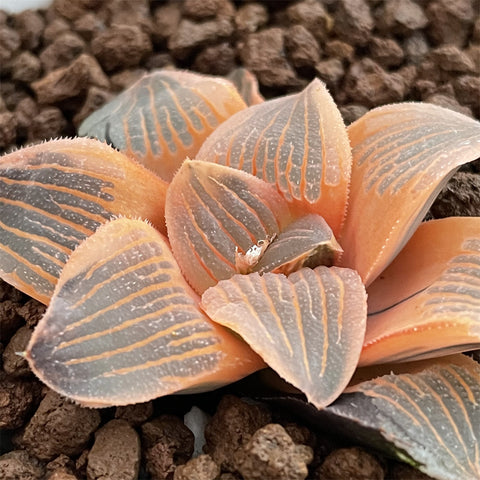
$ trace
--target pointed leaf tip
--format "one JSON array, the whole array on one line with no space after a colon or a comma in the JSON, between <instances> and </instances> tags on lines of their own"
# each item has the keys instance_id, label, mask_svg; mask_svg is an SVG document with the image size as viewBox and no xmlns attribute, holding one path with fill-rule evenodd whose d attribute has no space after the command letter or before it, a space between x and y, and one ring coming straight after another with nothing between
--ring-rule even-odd
<instances>
[{"instance_id":1,"label":"pointed leaf tip","mask_svg":"<svg viewBox=\"0 0 480 480\"><path fill-rule=\"evenodd\" d=\"M161 70L146 75L124 92L85 119L79 129L79 134L104 140L153 171L169 183L185 157L193 157L209 134L221 123L235 113L245 108L245 104L232 84L223 78L183 71Z\"/></svg>"},{"instance_id":2,"label":"pointed leaf tip","mask_svg":"<svg viewBox=\"0 0 480 480\"><path fill-rule=\"evenodd\" d=\"M102 224L119 214L149 219L158 229L165 231L164 208L167 185L150 172L107 145L96 140L86 139L63 139L50 141L18 150L2 157L0 161L0 276L7 282L43 303L48 304L59 275L70 253Z\"/></svg>"},{"instance_id":3,"label":"pointed leaf tip","mask_svg":"<svg viewBox=\"0 0 480 480\"><path fill-rule=\"evenodd\" d=\"M260 358L243 342L208 319L198 307L197 297L184 280L164 238L152 227L142 221L123 218L108 223L100 228L74 251L62 272L49 308L35 330L27 349L27 358L34 373L52 389L86 406L95 407L143 402L167 394L191 389L200 391L211 389L236 380L264 366Z\"/></svg>"},{"instance_id":4,"label":"pointed leaf tip","mask_svg":"<svg viewBox=\"0 0 480 480\"><path fill-rule=\"evenodd\" d=\"M316 269L303 268L287 277L281 274L266 273L262 277L257 273L246 275L236 275L207 290L202 297L202 306L213 320L238 333L280 376L305 393L308 399L319 408L326 406L340 394L350 379L358 362L366 320L366 293L359 276L354 271L338 268L317 267Z\"/></svg>"},{"instance_id":5,"label":"pointed leaf tip","mask_svg":"<svg viewBox=\"0 0 480 480\"><path fill-rule=\"evenodd\" d=\"M345 215L351 167L351 151L346 129L339 111L324 85L318 80L314 80L305 90L297 94L270 100L237 113L215 130L204 143L196 156L198 160L209 161L246 171L276 186L286 200L296 206L304 213L316 213L323 216L332 229L335 235L339 234Z\"/></svg>"},{"instance_id":6,"label":"pointed leaf tip","mask_svg":"<svg viewBox=\"0 0 480 480\"><path fill-rule=\"evenodd\" d=\"M353 155L352 177L347 218L339 240L346 253L342 256L342 265L357 270L362 277L366 285L370 284L395 257L414 232L445 183L459 166L480 157L480 122L448 109L425 103L404 103L380 107L372 110L348 127Z\"/></svg>"}]
</instances>

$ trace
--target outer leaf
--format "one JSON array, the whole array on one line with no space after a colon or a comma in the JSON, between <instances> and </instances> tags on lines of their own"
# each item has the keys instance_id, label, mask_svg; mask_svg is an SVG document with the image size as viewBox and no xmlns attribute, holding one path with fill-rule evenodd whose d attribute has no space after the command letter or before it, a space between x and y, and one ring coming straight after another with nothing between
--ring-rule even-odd
<instances>
[{"instance_id":1,"label":"outer leaf","mask_svg":"<svg viewBox=\"0 0 480 480\"><path fill-rule=\"evenodd\" d=\"M209 320L197 307L197 297L184 280L164 238L154 229L142 221L123 218L107 223L75 250L64 268L51 303L44 317L35 330L27 350L27 355L31 368L39 378L56 391L87 406L121 405L145 401L162 395L185 390L206 390L234 381L263 366L263 362L250 349L246 344Z\"/></svg>"},{"instance_id":2,"label":"outer leaf","mask_svg":"<svg viewBox=\"0 0 480 480\"><path fill-rule=\"evenodd\" d=\"M61 270L72 250L103 223L115 216L121 214L147 218L158 228L165 231L164 206L167 185L148 171L101 142L85 139L64 139L47 142L10 153L0 160L0 277L22 291L44 303L48 303Z\"/></svg>"},{"instance_id":3,"label":"outer leaf","mask_svg":"<svg viewBox=\"0 0 480 480\"><path fill-rule=\"evenodd\" d=\"M453 111L429 104L403 103L374 109L348 127L348 131L353 151L352 179L348 213L340 242L345 251L342 265L357 270L367 285L371 283L399 252L411 236L438 194L458 166L476 159L480 154L480 123Z\"/></svg>"},{"instance_id":4,"label":"outer leaf","mask_svg":"<svg viewBox=\"0 0 480 480\"><path fill-rule=\"evenodd\" d=\"M187 156L194 156L207 136L223 121L246 106L232 84L224 79L181 71L165 71L153 72L143 77L131 87L87 118L79 128L79 135L94 137L106 141L155 172L167 181L171 180L176 171Z\"/></svg>"},{"instance_id":5,"label":"outer leaf","mask_svg":"<svg viewBox=\"0 0 480 480\"><path fill-rule=\"evenodd\" d=\"M319 80L314 80L303 92L262 103L237 114L223 124L207 139L196 156L198 160L211 161L243 170L275 185L286 199L301 208L302 212L318 213L325 219L337 236L345 214L351 165L351 155L349 143L342 117L325 87Z\"/></svg>"},{"instance_id":6,"label":"outer leaf","mask_svg":"<svg viewBox=\"0 0 480 480\"><path fill-rule=\"evenodd\" d=\"M423 223L393 263L369 288L369 315L364 345L360 361L361 365L428 358L472 349L480 348L480 217L452 217Z\"/></svg>"},{"instance_id":7,"label":"outer leaf","mask_svg":"<svg viewBox=\"0 0 480 480\"><path fill-rule=\"evenodd\" d=\"M284 227L291 219L287 204L274 187L253 176L241 171L211 163L186 160L168 189L166 208L166 216L169 238L175 256L186 278L196 291L201 293L221 279L227 279L239 271L237 259L239 254L245 254L260 241L268 241Z\"/></svg>"},{"instance_id":8,"label":"outer leaf","mask_svg":"<svg viewBox=\"0 0 480 480\"><path fill-rule=\"evenodd\" d=\"M245 275L236 275L207 290L202 297L202 306L212 319L238 333L280 376L305 393L308 399L318 408L322 408L337 398L349 381L357 364L365 327L366 309L366 294L358 274L352 270L321 266L313 270L306 268L292 274L288 278L283 275L267 273L262 276L256 273Z\"/></svg>"},{"instance_id":9,"label":"outer leaf","mask_svg":"<svg viewBox=\"0 0 480 480\"><path fill-rule=\"evenodd\" d=\"M420 371L412 365L412 373L385 376L361 383L341 396L335 403L322 410L315 409L300 399L291 396L271 400L289 407L305 417L309 424L316 424L318 428L343 434L355 442L373 446L412 464L428 475L439 480L477 480L480 476L480 382L480 365L464 355L449 356L447 361L440 359Z\"/></svg>"},{"instance_id":10,"label":"outer leaf","mask_svg":"<svg viewBox=\"0 0 480 480\"><path fill-rule=\"evenodd\" d=\"M358 392L351 397L347 395L345 400L339 404L339 409L344 412L348 405L355 404L355 414L360 424L381 431L384 437L406 452L420 464L420 470L433 477L443 480L474 480L480 478L480 366L473 360L463 366L439 364L417 374L390 375L357 385L352 391Z\"/></svg>"}]
</instances>

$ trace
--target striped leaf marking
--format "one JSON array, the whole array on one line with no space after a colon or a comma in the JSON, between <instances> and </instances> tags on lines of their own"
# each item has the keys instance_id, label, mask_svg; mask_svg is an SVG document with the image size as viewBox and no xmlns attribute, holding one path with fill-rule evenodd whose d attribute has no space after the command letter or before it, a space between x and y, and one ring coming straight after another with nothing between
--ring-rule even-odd
<instances>
[{"instance_id":1,"label":"striped leaf marking","mask_svg":"<svg viewBox=\"0 0 480 480\"><path fill-rule=\"evenodd\" d=\"M349 394L345 395L329 409L355 423L380 432L385 439L410 456L424 473L440 480L475 480L480 478L480 365L475 361L465 358L462 365L438 363L418 373L408 373L397 375L388 375L362 383L348 390ZM350 432L355 432L355 425L348 427Z\"/></svg>"},{"instance_id":2,"label":"striped leaf marking","mask_svg":"<svg viewBox=\"0 0 480 480\"><path fill-rule=\"evenodd\" d=\"M237 259L239 254L246 254L252 246L272 238L291 220L287 203L278 193L275 187L247 173L224 166L206 162L186 160L176 175L168 190L166 204L166 217L169 239L175 256L187 280L197 292L201 293L221 279L229 278L238 271Z\"/></svg>"},{"instance_id":3,"label":"striped leaf marking","mask_svg":"<svg viewBox=\"0 0 480 480\"><path fill-rule=\"evenodd\" d=\"M289 274L305 266L312 268L321 265L332 266L336 256L342 252L341 248L328 225L323 218L315 214L309 214L294 221L278 234L265 251L252 270L261 273L269 272Z\"/></svg>"},{"instance_id":4,"label":"striped leaf marking","mask_svg":"<svg viewBox=\"0 0 480 480\"><path fill-rule=\"evenodd\" d=\"M163 212L167 185L143 168L101 142L85 139L65 139L47 142L5 155L0 161L0 276L15 287L42 302L48 304L56 282L69 255L81 242L101 225L116 215L122 214L147 218L160 229L165 230Z\"/></svg>"},{"instance_id":5,"label":"striped leaf marking","mask_svg":"<svg viewBox=\"0 0 480 480\"><path fill-rule=\"evenodd\" d=\"M319 80L315 80L300 93L262 103L238 113L220 126L204 143L196 156L197 160L210 161L243 170L275 185L284 197L306 213L313 212L323 216L337 236L344 220L351 166L351 151L346 131L340 114L324 85Z\"/></svg>"},{"instance_id":6,"label":"striped leaf marking","mask_svg":"<svg viewBox=\"0 0 480 480\"><path fill-rule=\"evenodd\" d=\"M255 105L263 102L265 100L260 93L257 79L252 73L243 67L240 67L233 70L227 77L235 86L237 90L248 106Z\"/></svg>"},{"instance_id":7,"label":"striped leaf marking","mask_svg":"<svg viewBox=\"0 0 480 480\"><path fill-rule=\"evenodd\" d=\"M107 142L153 171L169 183L186 156L193 157L207 136L221 123L233 114L245 108L245 104L231 83L223 79L188 72L170 71L159 71L144 76L131 87L88 117L79 128L79 135L94 137Z\"/></svg>"},{"instance_id":8,"label":"striped leaf marking","mask_svg":"<svg viewBox=\"0 0 480 480\"><path fill-rule=\"evenodd\" d=\"M210 321L198 308L197 297L184 280L163 236L143 221L121 218L110 222L101 227L75 250L63 270L50 305L45 315L38 325L27 348L27 357L34 373L52 389L87 406L121 405L146 401L169 393L198 388L205 390L234 381L263 366L263 362L254 354L246 344Z\"/></svg>"},{"instance_id":9,"label":"striped leaf marking","mask_svg":"<svg viewBox=\"0 0 480 480\"><path fill-rule=\"evenodd\" d=\"M212 319L236 332L283 378L306 394L309 401L319 408L326 406L336 398L347 385L356 367L361 348L366 320L366 293L360 278L354 271L333 267L329 268L321 266L314 269L304 268L286 277L281 274L266 273L261 277L257 272L246 275L235 275L231 279L222 281L204 292L201 305Z\"/></svg>"},{"instance_id":10,"label":"striped leaf marking","mask_svg":"<svg viewBox=\"0 0 480 480\"><path fill-rule=\"evenodd\" d=\"M456 112L430 104L403 103L374 109L349 126L348 130L353 152L352 178L348 214L340 240L345 252L342 265L357 270L368 286L399 252L414 232L444 184L460 165L474 160L480 156L480 123Z\"/></svg>"},{"instance_id":11,"label":"striped leaf marking","mask_svg":"<svg viewBox=\"0 0 480 480\"><path fill-rule=\"evenodd\" d=\"M360 361L361 365L428 358L480 348L480 217L451 217L421 224L417 231L396 259L369 288L369 315L364 345Z\"/></svg>"}]
</instances>

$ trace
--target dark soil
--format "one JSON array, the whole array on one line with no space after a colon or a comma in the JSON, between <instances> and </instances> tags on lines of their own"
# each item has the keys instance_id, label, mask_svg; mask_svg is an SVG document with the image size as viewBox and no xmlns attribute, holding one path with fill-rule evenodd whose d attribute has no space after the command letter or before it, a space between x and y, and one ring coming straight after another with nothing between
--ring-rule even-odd
<instances>
[{"instance_id":1,"label":"dark soil","mask_svg":"<svg viewBox=\"0 0 480 480\"><path fill-rule=\"evenodd\" d=\"M172 66L223 76L241 64L257 75L263 95L268 98L300 90L316 75L326 83L348 124L373 107L387 103L410 100L432 102L480 119L480 0L330 0L272 1L193 0L163 1L131 0L55 0L47 11L28 11L11 17L0 10L0 152L53 137L74 136L80 121L149 70ZM419 479L429 478L414 470L321 431L312 431L291 412L252 401L251 380L207 394L162 398L145 404L99 410L85 409L59 397L34 378L24 360L15 353L23 350L45 307L5 284L0 282L0 352L3 356L0 375L0 478L7 480L47 479L51 480L100 479L248 480ZM428 214L436 218L451 215L480 215L480 166L478 160L455 175ZM182 417L194 407L185 421L193 431L192 416L207 424L204 434L206 444L185 425Z\"/></svg>"}]
</instances>

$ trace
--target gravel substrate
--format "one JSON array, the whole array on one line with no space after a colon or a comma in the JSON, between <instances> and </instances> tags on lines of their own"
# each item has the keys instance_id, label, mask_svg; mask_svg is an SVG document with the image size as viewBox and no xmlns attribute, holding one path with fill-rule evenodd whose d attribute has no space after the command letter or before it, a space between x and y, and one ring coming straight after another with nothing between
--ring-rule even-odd
<instances>
[{"instance_id":1,"label":"gravel substrate","mask_svg":"<svg viewBox=\"0 0 480 480\"><path fill-rule=\"evenodd\" d=\"M174 1L122 0L55 0L47 11L27 11L11 17L0 10L0 154L28 143L63 136L73 136L82 120L145 73L155 68L186 68L204 73L225 75L241 64L257 75L262 94L267 98L299 91L316 76L326 83L348 124L373 107L397 101L428 101L480 119L480 0L331 0L267 1L193 0ZM309 429L290 412L239 399L245 387L241 384L208 394L165 398L139 405L99 410L85 409L58 396L34 379L25 361L14 352L22 351L45 307L0 282L0 478L7 480L58 480L103 479L244 480L427 479L425 475L359 447ZM480 215L480 169L478 160L455 175L429 213L432 218L453 215ZM208 414L203 451L182 418L195 405Z\"/></svg>"}]
</instances>

